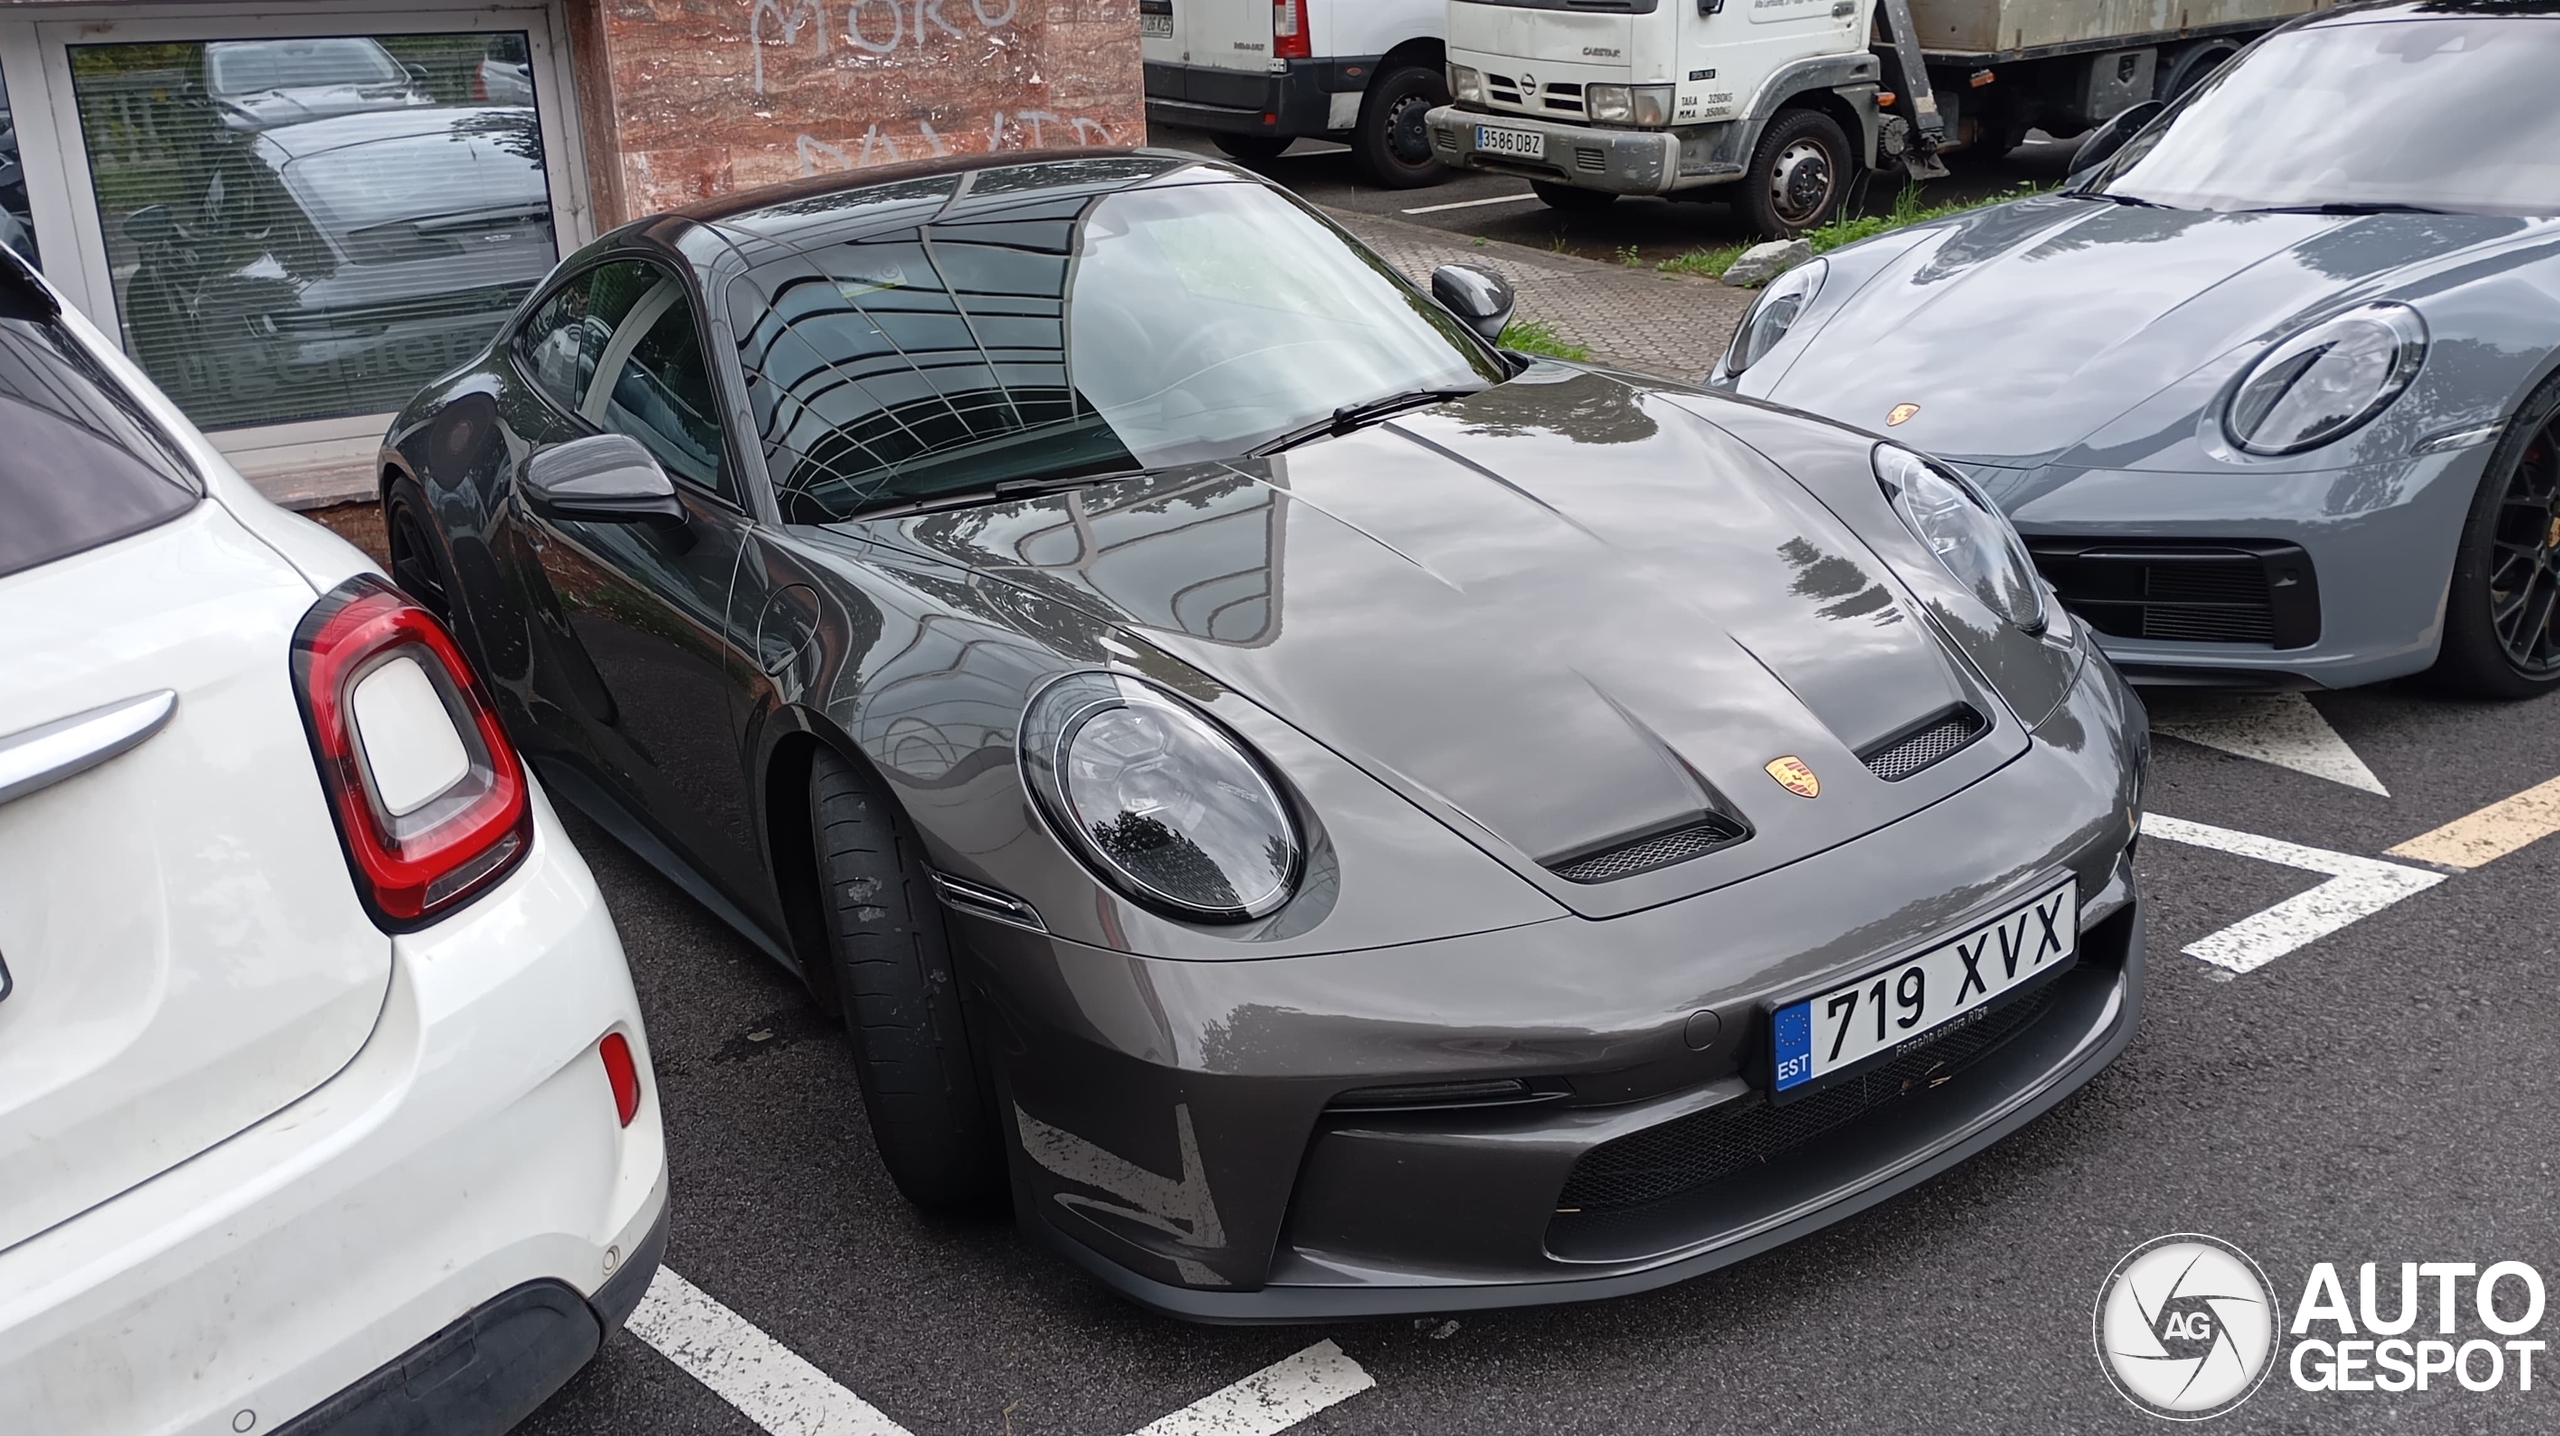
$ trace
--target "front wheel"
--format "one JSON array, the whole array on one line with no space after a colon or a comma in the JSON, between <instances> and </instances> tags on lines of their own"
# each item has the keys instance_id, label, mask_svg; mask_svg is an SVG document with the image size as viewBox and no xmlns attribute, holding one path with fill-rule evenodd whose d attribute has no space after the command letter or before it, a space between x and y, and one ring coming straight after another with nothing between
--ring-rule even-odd
<instances>
[{"instance_id":1,"label":"front wheel","mask_svg":"<svg viewBox=\"0 0 2560 1436\"><path fill-rule=\"evenodd\" d=\"M2448 594L2443 645L2431 676L2441 687L2471 696L2508 699L2532 697L2560 688L2560 375L2553 376L2526 398L2493 451L2461 537Z\"/></svg>"},{"instance_id":2,"label":"front wheel","mask_svg":"<svg viewBox=\"0 0 2560 1436\"><path fill-rule=\"evenodd\" d=\"M1447 178L1449 171L1434 155L1425 116L1433 108L1450 102L1443 71L1421 66L1403 66L1376 79L1364 96L1356 126L1350 138L1355 161L1366 176L1387 189L1411 189L1437 184Z\"/></svg>"},{"instance_id":3,"label":"front wheel","mask_svg":"<svg viewBox=\"0 0 2560 1436\"><path fill-rule=\"evenodd\" d=\"M1855 163L1842 128L1826 115L1810 110L1787 110L1774 119L1763 136L1741 184L1740 206L1752 228L1766 239L1790 240L1835 218L1843 205Z\"/></svg>"},{"instance_id":4,"label":"front wheel","mask_svg":"<svg viewBox=\"0 0 2560 1436\"><path fill-rule=\"evenodd\" d=\"M1547 207L1566 213L1593 213L1607 209L1615 203L1617 196L1611 192L1588 190L1569 185L1544 181L1532 181L1533 194Z\"/></svg>"},{"instance_id":5,"label":"front wheel","mask_svg":"<svg viewBox=\"0 0 2560 1436\"><path fill-rule=\"evenodd\" d=\"M820 750L812 764L811 819L835 979L867 1116L883 1163L903 1196L921 1208L949 1210L993 1206L1007 1190L997 1119L972 1054L939 900L932 892L916 837L893 801L864 773L835 752Z\"/></svg>"}]
</instances>

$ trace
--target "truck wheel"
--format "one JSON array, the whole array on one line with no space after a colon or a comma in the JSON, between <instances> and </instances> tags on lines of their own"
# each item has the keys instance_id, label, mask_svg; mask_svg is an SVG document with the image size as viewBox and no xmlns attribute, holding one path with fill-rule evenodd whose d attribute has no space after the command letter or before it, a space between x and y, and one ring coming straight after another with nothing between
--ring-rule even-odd
<instances>
[{"instance_id":1,"label":"truck wheel","mask_svg":"<svg viewBox=\"0 0 2560 1436\"><path fill-rule=\"evenodd\" d=\"M1767 239L1789 240L1834 218L1841 207L1855 165L1844 131L1829 117L1813 110L1785 110L1771 122L1741 183L1740 207L1754 230Z\"/></svg>"},{"instance_id":2,"label":"truck wheel","mask_svg":"<svg viewBox=\"0 0 2560 1436\"><path fill-rule=\"evenodd\" d=\"M1444 72L1421 66L1403 66L1386 73L1368 87L1350 143L1358 167L1375 183L1391 189L1418 188L1442 182L1449 173L1433 153L1425 117L1430 109L1450 102Z\"/></svg>"},{"instance_id":3,"label":"truck wheel","mask_svg":"<svg viewBox=\"0 0 2560 1436\"><path fill-rule=\"evenodd\" d=\"M1287 150L1293 142L1292 137L1234 133L1217 133L1211 138L1215 147L1232 158L1249 163L1267 162L1277 158Z\"/></svg>"},{"instance_id":4,"label":"truck wheel","mask_svg":"<svg viewBox=\"0 0 2560 1436\"><path fill-rule=\"evenodd\" d=\"M957 1209L991 1205L1008 1190L996 1121L971 1053L940 906L925 874L916 838L892 800L843 757L821 748L812 761L811 820L834 974L864 1105L881 1159L900 1192L918 1208Z\"/></svg>"},{"instance_id":5,"label":"truck wheel","mask_svg":"<svg viewBox=\"0 0 2560 1436\"><path fill-rule=\"evenodd\" d=\"M2447 603L2440 657L2428 676L2435 687L2468 696L2505 699L2532 697L2560 688L2560 546L2552 542L2560 533L2560 375L2541 384L2518 410L2490 458L2457 548Z\"/></svg>"},{"instance_id":6,"label":"truck wheel","mask_svg":"<svg viewBox=\"0 0 2560 1436\"><path fill-rule=\"evenodd\" d=\"M1569 185L1544 181L1532 181L1532 189L1537 198L1550 208L1567 213L1590 213L1605 210L1615 203L1617 197L1614 193L1582 189Z\"/></svg>"}]
</instances>

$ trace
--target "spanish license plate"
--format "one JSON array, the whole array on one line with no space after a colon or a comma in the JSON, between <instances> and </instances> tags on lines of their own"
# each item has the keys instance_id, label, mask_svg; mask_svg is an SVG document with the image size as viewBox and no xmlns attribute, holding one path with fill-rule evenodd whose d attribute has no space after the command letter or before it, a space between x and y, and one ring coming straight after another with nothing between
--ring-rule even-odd
<instances>
[{"instance_id":1,"label":"spanish license plate","mask_svg":"<svg viewBox=\"0 0 2560 1436\"><path fill-rule=\"evenodd\" d=\"M1837 1077L1977 1021L2002 1000L2068 967L2076 957L2077 921L2076 885L2068 880L2032 901L1904 961L1827 991L1779 1007L1772 1013L1772 1101L1783 1102Z\"/></svg>"},{"instance_id":2,"label":"spanish license plate","mask_svg":"<svg viewBox=\"0 0 2560 1436\"><path fill-rule=\"evenodd\" d=\"M1141 39L1173 39L1173 16L1169 8L1161 13L1142 12L1139 16Z\"/></svg>"},{"instance_id":3,"label":"spanish license plate","mask_svg":"<svg viewBox=\"0 0 2560 1436\"><path fill-rule=\"evenodd\" d=\"M1535 159L1544 159L1544 134L1536 131L1519 130L1480 124L1475 130L1475 148L1480 153Z\"/></svg>"}]
</instances>

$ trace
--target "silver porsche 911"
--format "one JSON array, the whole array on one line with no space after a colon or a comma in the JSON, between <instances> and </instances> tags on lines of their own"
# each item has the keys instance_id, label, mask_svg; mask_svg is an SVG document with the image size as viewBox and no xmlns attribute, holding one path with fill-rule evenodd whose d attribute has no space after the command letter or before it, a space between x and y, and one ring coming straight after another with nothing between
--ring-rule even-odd
<instances>
[{"instance_id":1,"label":"silver porsche 911","mask_svg":"<svg viewBox=\"0 0 2560 1436\"><path fill-rule=\"evenodd\" d=\"M1281 1320L1592 1298L1677 1280L1834 1221L1980 1150L2087 1082L2132 1036L2145 954L2130 857L2145 731L2139 705L2036 576L2012 529L1958 472L1843 427L1685 387L1500 351L1507 290L1490 272L1448 269L1426 296L1314 211L1248 174L1184 155L978 156L718 201L631 224L565 261L480 357L412 401L381 454L395 574L452 620L543 782L658 865L841 1012L887 1174L920 1204L1011 1203L1025 1228L1137 1300L1200 1319Z\"/></svg>"},{"instance_id":2,"label":"silver porsche 911","mask_svg":"<svg viewBox=\"0 0 2560 1436\"><path fill-rule=\"evenodd\" d=\"M2122 147L2055 193L1961 215L1845 248L1772 282L1739 329L1713 384L1886 432L1955 462L2011 515L2058 593L2135 681L2292 687L2353 685L2429 669L2455 689L2519 697L2560 686L2560 114L2560 6L2487 0L2395 0L2327 9L2268 36L2157 116L2144 106L2092 137L2084 156Z\"/></svg>"}]
</instances>

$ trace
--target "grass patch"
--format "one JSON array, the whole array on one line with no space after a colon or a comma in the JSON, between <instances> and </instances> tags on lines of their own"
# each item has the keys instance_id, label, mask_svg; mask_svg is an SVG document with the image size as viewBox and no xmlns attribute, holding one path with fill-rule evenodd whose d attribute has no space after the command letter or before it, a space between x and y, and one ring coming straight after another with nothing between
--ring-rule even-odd
<instances>
[{"instance_id":1,"label":"grass patch","mask_svg":"<svg viewBox=\"0 0 2560 1436\"><path fill-rule=\"evenodd\" d=\"M1837 218L1804 234L1816 255L1893 230L1977 208L2026 197L2041 192L2041 187L2025 183L1982 199L1925 204L1917 185L1905 185L1886 214ZM1739 243L1698 249L1656 265L1664 272L1719 279L1750 244Z\"/></svg>"},{"instance_id":2,"label":"grass patch","mask_svg":"<svg viewBox=\"0 0 2560 1436\"><path fill-rule=\"evenodd\" d=\"M1588 361L1593 357L1590 349L1562 337L1550 321L1514 319L1506 326L1498 340L1499 347L1525 353L1578 361Z\"/></svg>"}]
</instances>

